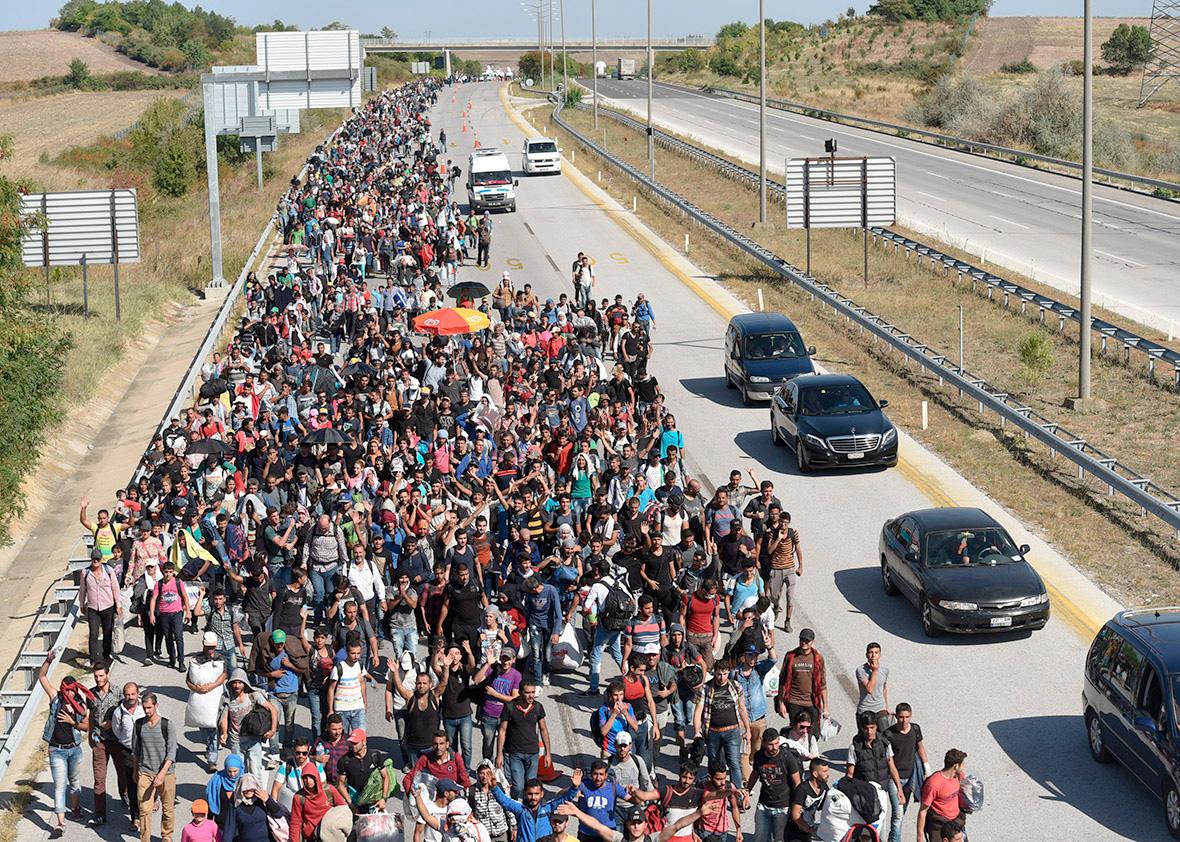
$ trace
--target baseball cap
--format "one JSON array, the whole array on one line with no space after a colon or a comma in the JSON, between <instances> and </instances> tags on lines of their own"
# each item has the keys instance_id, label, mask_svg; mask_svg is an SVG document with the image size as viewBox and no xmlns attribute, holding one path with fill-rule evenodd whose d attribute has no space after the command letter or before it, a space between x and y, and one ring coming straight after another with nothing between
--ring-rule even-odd
<instances>
[{"instance_id":1,"label":"baseball cap","mask_svg":"<svg viewBox=\"0 0 1180 842\"><path fill-rule=\"evenodd\" d=\"M616 735L615 739L616 745L622 745L624 744L629 745L633 743L633 737L629 732L621 731Z\"/></svg>"},{"instance_id":2,"label":"baseball cap","mask_svg":"<svg viewBox=\"0 0 1180 842\"><path fill-rule=\"evenodd\" d=\"M639 822L645 820L644 810L637 806L632 806L627 809L625 813L625 821L629 823L634 822Z\"/></svg>"},{"instance_id":3,"label":"baseball cap","mask_svg":"<svg viewBox=\"0 0 1180 842\"><path fill-rule=\"evenodd\" d=\"M348 738L348 743L356 744L365 741L367 738L367 734L365 730L358 727L351 732Z\"/></svg>"},{"instance_id":4,"label":"baseball cap","mask_svg":"<svg viewBox=\"0 0 1180 842\"><path fill-rule=\"evenodd\" d=\"M90 560L101 560L103 557L102 551L97 548L93 548L90 554Z\"/></svg>"},{"instance_id":5,"label":"baseball cap","mask_svg":"<svg viewBox=\"0 0 1180 842\"><path fill-rule=\"evenodd\" d=\"M208 631L203 634L202 640L203 646L217 646L219 641L217 634L211 631Z\"/></svg>"},{"instance_id":6,"label":"baseball cap","mask_svg":"<svg viewBox=\"0 0 1180 842\"><path fill-rule=\"evenodd\" d=\"M273 631L271 636L274 643L279 644L285 644L286 640L286 633L281 629L277 629Z\"/></svg>"},{"instance_id":7,"label":"baseball cap","mask_svg":"<svg viewBox=\"0 0 1180 842\"><path fill-rule=\"evenodd\" d=\"M441 793L450 792L464 792L463 788L457 782L450 780L444 779L438 781L436 787L436 791ZM470 812L470 808L468 808L468 812Z\"/></svg>"},{"instance_id":8,"label":"baseball cap","mask_svg":"<svg viewBox=\"0 0 1180 842\"><path fill-rule=\"evenodd\" d=\"M654 643L643 644L638 650L640 654L646 655L659 654L660 649L659 644L652 642Z\"/></svg>"},{"instance_id":9,"label":"baseball cap","mask_svg":"<svg viewBox=\"0 0 1180 842\"><path fill-rule=\"evenodd\" d=\"M802 641L815 641L815 632L809 628L804 628L799 633L799 639Z\"/></svg>"},{"instance_id":10,"label":"baseball cap","mask_svg":"<svg viewBox=\"0 0 1180 842\"><path fill-rule=\"evenodd\" d=\"M743 655L755 654L759 653L757 647L751 644L745 647L742 651Z\"/></svg>"},{"instance_id":11,"label":"baseball cap","mask_svg":"<svg viewBox=\"0 0 1180 842\"><path fill-rule=\"evenodd\" d=\"M470 815L472 811L470 806L466 799L462 798L455 798L447 807L447 817L456 816L460 816L465 817Z\"/></svg>"}]
</instances>

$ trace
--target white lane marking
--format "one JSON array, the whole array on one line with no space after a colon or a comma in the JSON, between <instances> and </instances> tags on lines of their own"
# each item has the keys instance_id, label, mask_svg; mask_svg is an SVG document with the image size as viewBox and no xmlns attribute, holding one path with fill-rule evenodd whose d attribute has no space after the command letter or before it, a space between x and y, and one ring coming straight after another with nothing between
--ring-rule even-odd
<instances>
[{"instance_id":1,"label":"white lane marking","mask_svg":"<svg viewBox=\"0 0 1180 842\"><path fill-rule=\"evenodd\" d=\"M947 176L943 175L930 171L926 171L926 174L931 176L937 178L945 180L950 180Z\"/></svg>"},{"instance_id":2,"label":"white lane marking","mask_svg":"<svg viewBox=\"0 0 1180 842\"><path fill-rule=\"evenodd\" d=\"M927 193L923 191L915 190L914 192L927 197L931 199L939 202L943 201L943 197L936 196L932 194Z\"/></svg>"},{"instance_id":3,"label":"white lane marking","mask_svg":"<svg viewBox=\"0 0 1180 842\"><path fill-rule=\"evenodd\" d=\"M913 146L893 143L877 137L867 138L857 132L843 131L834 127L840 124L831 123L829 131L866 142L874 142L904 151L937 159L943 162L972 168L993 175L998 175L1065 192L1075 195L1080 195L1080 190L1008 172L1002 169L983 166L918 149ZM1094 196L1096 200L1152 214L1173 220L1180 220L1176 215L1102 196ZM768 110L768 115L791 122L812 126L814 118L807 118L777 109ZM757 108L735 100L728 100L730 106L747 110ZM690 91L679 91L700 98L716 102L718 100ZM927 173L936 177L947 178L933 173Z\"/></svg>"},{"instance_id":4,"label":"white lane marking","mask_svg":"<svg viewBox=\"0 0 1180 842\"><path fill-rule=\"evenodd\" d=\"M1097 254L1099 254L1116 261L1138 267L1143 269L1146 265L1125 257L1100 250L1096 248L1092 250Z\"/></svg>"},{"instance_id":5,"label":"white lane marking","mask_svg":"<svg viewBox=\"0 0 1180 842\"><path fill-rule=\"evenodd\" d=\"M1031 227L1006 218L994 215L988 215L992 218L1004 223L1025 229L1029 229Z\"/></svg>"}]
</instances>

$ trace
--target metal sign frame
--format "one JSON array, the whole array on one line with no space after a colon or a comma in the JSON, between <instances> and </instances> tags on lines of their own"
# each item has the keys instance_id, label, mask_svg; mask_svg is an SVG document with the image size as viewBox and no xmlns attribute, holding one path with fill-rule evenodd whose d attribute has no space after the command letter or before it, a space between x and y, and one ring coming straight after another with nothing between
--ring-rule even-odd
<instances>
[{"instance_id":1,"label":"metal sign frame","mask_svg":"<svg viewBox=\"0 0 1180 842\"><path fill-rule=\"evenodd\" d=\"M363 55L358 31L319 30L300 32L256 32L257 62L262 75L258 82L259 103L263 109L288 108L357 107L362 103L362 83Z\"/></svg>"}]
</instances>

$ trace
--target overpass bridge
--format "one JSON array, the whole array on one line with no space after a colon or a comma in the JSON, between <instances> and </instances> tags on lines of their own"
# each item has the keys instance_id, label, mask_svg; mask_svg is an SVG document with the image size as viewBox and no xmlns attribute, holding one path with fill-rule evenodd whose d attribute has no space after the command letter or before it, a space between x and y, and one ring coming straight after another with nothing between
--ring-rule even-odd
<instances>
[{"instance_id":1,"label":"overpass bridge","mask_svg":"<svg viewBox=\"0 0 1180 842\"><path fill-rule=\"evenodd\" d=\"M537 42L517 39L502 40L484 39L456 39L444 41L405 41L396 39L362 38L361 45L367 53L422 52L502 51L508 53L528 52L537 48ZM652 39L652 51L679 51L687 49L705 49L714 46L715 38L704 36L688 36L677 38ZM646 51L648 41L643 38L600 38L597 42L597 49L604 50ZM565 48L567 52L583 52L592 49L593 44L589 38L566 39ZM551 50L557 50L559 45L548 45Z\"/></svg>"}]
</instances>

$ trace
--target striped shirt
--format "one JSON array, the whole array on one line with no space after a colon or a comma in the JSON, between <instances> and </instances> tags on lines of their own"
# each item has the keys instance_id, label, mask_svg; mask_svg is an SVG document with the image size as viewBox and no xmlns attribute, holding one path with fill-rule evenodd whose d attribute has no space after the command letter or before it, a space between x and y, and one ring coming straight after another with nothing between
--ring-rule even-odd
<instances>
[{"instance_id":1,"label":"striped shirt","mask_svg":"<svg viewBox=\"0 0 1180 842\"><path fill-rule=\"evenodd\" d=\"M146 719L141 720L135 727L132 750L141 771L156 775L163 767L165 762L170 760L175 764L177 748L177 736L176 729L168 720L161 717L154 726Z\"/></svg>"},{"instance_id":2,"label":"striped shirt","mask_svg":"<svg viewBox=\"0 0 1180 842\"><path fill-rule=\"evenodd\" d=\"M473 786L469 789L468 796L473 814L485 827L492 838L507 834L510 828L515 828L515 817L510 814L496 801L491 790L485 791L479 786Z\"/></svg>"},{"instance_id":3,"label":"striped shirt","mask_svg":"<svg viewBox=\"0 0 1180 842\"><path fill-rule=\"evenodd\" d=\"M664 632L664 620L658 615L653 614L651 618L647 620L637 617L629 621L624 630L630 639L633 647L639 649L653 643L659 646L661 642L661 637Z\"/></svg>"},{"instance_id":4,"label":"striped shirt","mask_svg":"<svg viewBox=\"0 0 1180 842\"><path fill-rule=\"evenodd\" d=\"M796 564L796 551L799 540L798 532L792 528L788 528L788 532L770 555L771 568L777 570L789 570L794 568Z\"/></svg>"}]
</instances>

